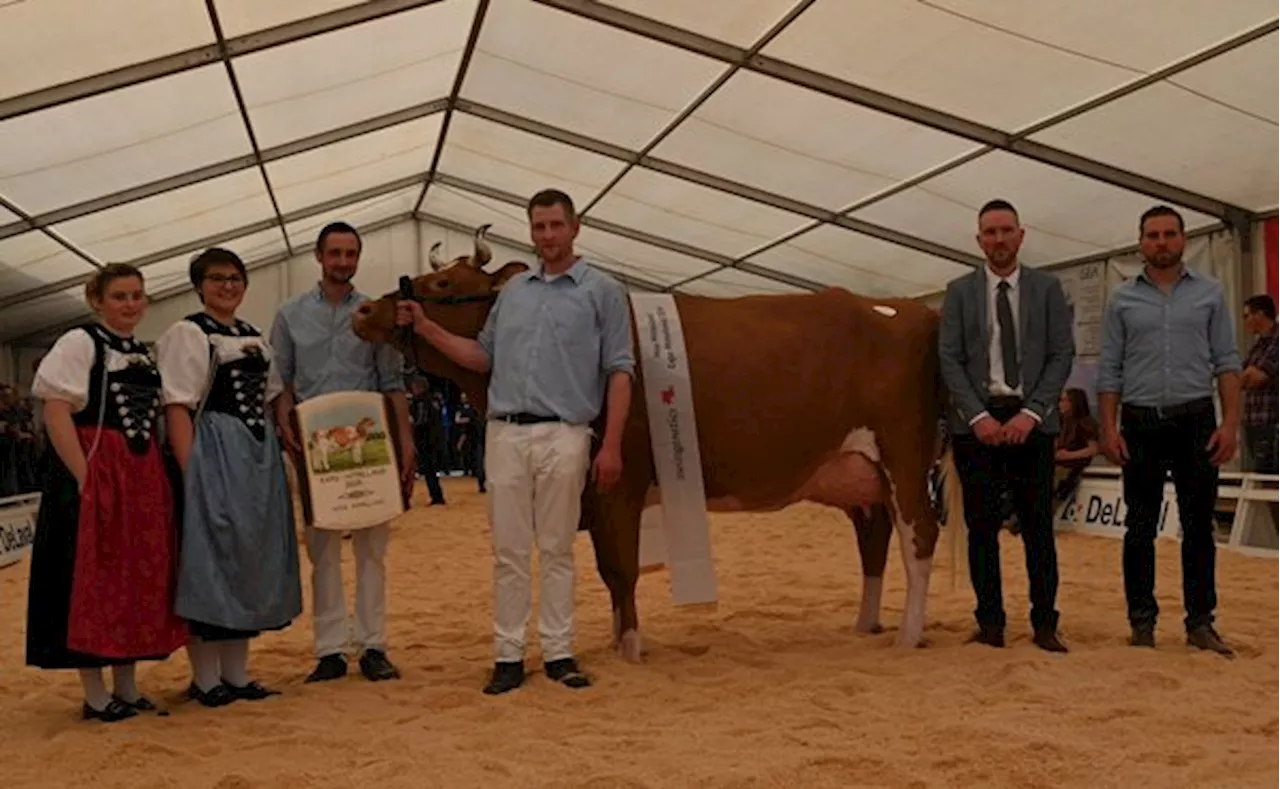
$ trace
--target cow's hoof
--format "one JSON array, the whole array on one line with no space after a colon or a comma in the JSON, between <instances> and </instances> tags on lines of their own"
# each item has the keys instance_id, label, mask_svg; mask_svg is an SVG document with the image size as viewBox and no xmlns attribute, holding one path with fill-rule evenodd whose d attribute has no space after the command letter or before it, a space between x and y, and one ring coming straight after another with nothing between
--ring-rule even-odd
<instances>
[{"instance_id":1,"label":"cow's hoof","mask_svg":"<svg viewBox=\"0 0 1280 789\"><path fill-rule=\"evenodd\" d=\"M859 622L855 624L855 633L862 634L880 634L886 631L883 626L879 621L868 624Z\"/></svg>"},{"instance_id":2,"label":"cow's hoof","mask_svg":"<svg viewBox=\"0 0 1280 789\"><path fill-rule=\"evenodd\" d=\"M898 637L895 641L895 647L901 649L907 649L922 648L927 645L926 639L922 636L912 639Z\"/></svg>"},{"instance_id":3,"label":"cow's hoof","mask_svg":"<svg viewBox=\"0 0 1280 789\"><path fill-rule=\"evenodd\" d=\"M638 663L642 662L642 643L640 635L637 630L632 629L624 632L619 640L617 647L618 653L625 661L633 663Z\"/></svg>"}]
</instances>

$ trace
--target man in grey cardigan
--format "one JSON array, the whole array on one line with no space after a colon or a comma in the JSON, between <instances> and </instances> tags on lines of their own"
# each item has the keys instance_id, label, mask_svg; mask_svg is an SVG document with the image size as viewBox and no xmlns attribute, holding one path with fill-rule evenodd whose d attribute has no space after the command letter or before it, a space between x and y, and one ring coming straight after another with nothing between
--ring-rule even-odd
<instances>
[{"instance_id":1,"label":"man in grey cardigan","mask_svg":"<svg viewBox=\"0 0 1280 789\"><path fill-rule=\"evenodd\" d=\"M1057 634L1056 600L1058 575L1052 504L1055 438L1061 427L1057 403L1072 368L1075 351L1071 314L1058 277L1020 264L1017 255L1025 233L1014 207L1004 200L992 200L979 211L977 240L989 264L951 282L946 290L939 340L941 372L951 398L948 419L970 536L969 551L970 575L976 597L977 642L1002 648L1006 618L1003 603L999 548L1003 493L1009 489L1022 530L1028 576L1034 643L1050 652L1066 652Z\"/></svg>"}]
</instances>

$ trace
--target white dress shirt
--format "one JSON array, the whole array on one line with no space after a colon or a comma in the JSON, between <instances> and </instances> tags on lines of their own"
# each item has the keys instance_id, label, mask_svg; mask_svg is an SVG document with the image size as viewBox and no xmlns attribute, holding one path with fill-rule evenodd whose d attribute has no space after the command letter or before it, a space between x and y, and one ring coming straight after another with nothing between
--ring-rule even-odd
<instances>
[{"instance_id":1,"label":"white dress shirt","mask_svg":"<svg viewBox=\"0 0 1280 789\"><path fill-rule=\"evenodd\" d=\"M988 372L988 395L1000 397L1023 397L1024 393L1021 373L1018 387L1009 387L1005 381L1003 353L997 303L1000 282L1008 282L1009 286L1007 293L1016 334L1019 329L1019 283L1021 267L1019 262L1010 274L1003 277L996 275L988 266L984 268L987 296L987 328L989 345L988 350L989 363ZM1042 422L1038 414L1024 407L1021 412L1029 416L1037 422ZM984 410L975 416L969 424L974 424L989 414ZM1016 345L1021 354L1022 338L1018 335Z\"/></svg>"}]
</instances>

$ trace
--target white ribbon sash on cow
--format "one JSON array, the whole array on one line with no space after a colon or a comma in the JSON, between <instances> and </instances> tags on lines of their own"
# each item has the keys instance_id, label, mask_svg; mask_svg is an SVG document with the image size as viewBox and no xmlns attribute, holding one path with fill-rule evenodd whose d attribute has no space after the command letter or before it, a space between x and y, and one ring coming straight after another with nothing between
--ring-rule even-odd
<instances>
[{"instance_id":1,"label":"white ribbon sash on cow","mask_svg":"<svg viewBox=\"0 0 1280 789\"><path fill-rule=\"evenodd\" d=\"M303 467L298 472L305 521L314 528L343 531L369 528L394 519L404 511L397 457L382 393L349 391L330 393L306 400L296 407L300 441L303 446Z\"/></svg>"},{"instance_id":2,"label":"white ribbon sash on cow","mask_svg":"<svg viewBox=\"0 0 1280 789\"><path fill-rule=\"evenodd\" d=\"M641 567L668 566L673 600L678 605L713 603L716 599L716 583L692 394L692 385L681 322L671 293L631 293L630 297L636 320L641 370L652 445L662 509L646 510L642 517L640 540Z\"/></svg>"}]
</instances>

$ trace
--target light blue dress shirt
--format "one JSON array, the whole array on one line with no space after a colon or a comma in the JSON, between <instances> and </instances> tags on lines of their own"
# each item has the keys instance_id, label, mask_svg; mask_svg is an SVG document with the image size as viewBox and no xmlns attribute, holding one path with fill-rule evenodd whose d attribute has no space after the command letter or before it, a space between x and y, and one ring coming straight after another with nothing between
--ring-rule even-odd
<instances>
[{"instance_id":1,"label":"light blue dress shirt","mask_svg":"<svg viewBox=\"0 0 1280 789\"><path fill-rule=\"evenodd\" d=\"M297 402L335 391L372 391L391 392L404 390L403 357L391 344L376 344L363 341L352 331L351 313L368 298L353 289L338 305L328 301L318 285L280 305L269 336L274 356L268 397L273 398L283 387L291 385Z\"/></svg>"},{"instance_id":2,"label":"light blue dress shirt","mask_svg":"<svg viewBox=\"0 0 1280 789\"><path fill-rule=\"evenodd\" d=\"M579 259L564 274L548 278L539 267L516 275L504 285L477 340L491 361L488 414L490 418L523 413L557 417L570 424L588 424L602 411L609 374L618 371L634 374L630 306L625 289L617 280Z\"/></svg>"},{"instance_id":3,"label":"light blue dress shirt","mask_svg":"<svg viewBox=\"0 0 1280 789\"><path fill-rule=\"evenodd\" d=\"M1097 384L1098 393L1119 393L1122 403L1150 407L1169 407L1212 396L1215 376L1241 370L1241 356L1236 345L1232 318L1221 283L1211 277L1187 268L1167 296L1143 271L1111 291L1104 318Z\"/></svg>"}]
</instances>

